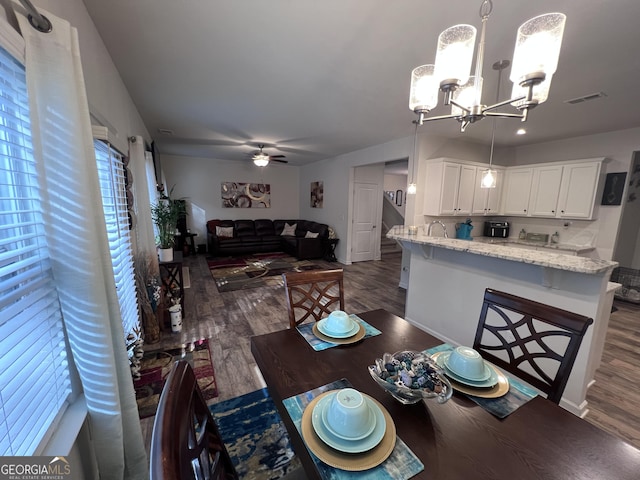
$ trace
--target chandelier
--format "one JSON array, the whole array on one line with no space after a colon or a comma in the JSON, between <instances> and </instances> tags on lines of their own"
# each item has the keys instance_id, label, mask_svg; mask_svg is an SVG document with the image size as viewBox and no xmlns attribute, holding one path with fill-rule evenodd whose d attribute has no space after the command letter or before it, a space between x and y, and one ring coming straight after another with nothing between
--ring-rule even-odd
<instances>
[{"instance_id":1,"label":"chandelier","mask_svg":"<svg viewBox=\"0 0 640 480\"><path fill-rule=\"evenodd\" d=\"M435 64L418 66L412 71L409 108L417 114L420 126L427 121L446 119L456 119L460 124L460 131L464 132L467 126L486 117L516 118L526 122L529 110L547 100L550 84L557 67L566 17L563 13L550 13L535 17L522 24L518 29L510 77L513 87L511 98L488 106L482 104L482 71L484 55L486 23L493 8L492 0L483 0L479 12L482 23L479 43L476 56L475 75L470 75L477 30L474 26L463 24L452 26L441 33L438 39ZM444 93L444 106L451 106L451 114L431 117L426 115L437 106L439 90ZM511 113L494 111L509 104L519 111Z\"/></svg>"}]
</instances>

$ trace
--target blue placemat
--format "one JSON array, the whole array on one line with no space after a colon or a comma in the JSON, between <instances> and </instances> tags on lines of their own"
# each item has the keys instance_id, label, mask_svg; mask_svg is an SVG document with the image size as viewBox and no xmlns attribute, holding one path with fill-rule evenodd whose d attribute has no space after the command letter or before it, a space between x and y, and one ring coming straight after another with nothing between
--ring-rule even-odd
<instances>
[{"instance_id":1,"label":"blue placemat","mask_svg":"<svg viewBox=\"0 0 640 480\"><path fill-rule=\"evenodd\" d=\"M423 470L424 465L400 438L396 436L396 442L393 452L383 463L371 469L357 472L341 470L327 465L316 457L310 450L309 452L322 478L328 480L407 480ZM301 432L301 419L306 406L317 396L324 392L352 386L348 379L342 379L286 399L282 401L300 434Z\"/></svg>"},{"instance_id":2,"label":"blue placemat","mask_svg":"<svg viewBox=\"0 0 640 480\"><path fill-rule=\"evenodd\" d=\"M509 381L509 392L502 397L489 399L478 397L464 393L458 392L466 396L487 411L499 418L504 418L532 399L538 394L536 390L524 384L513 377L505 373ZM453 350L453 346L445 343L424 351L428 354Z\"/></svg>"},{"instance_id":3,"label":"blue placemat","mask_svg":"<svg viewBox=\"0 0 640 480\"><path fill-rule=\"evenodd\" d=\"M306 323L297 327L297 330L315 351L319 351L338 346L341 345L324 341L320 339L313 334L313 323ZM350 318L362 325L365 329L365 339L372 336L380 335L382 331L380 331L363 320L355 314L351 314Z\"/></svg>"}]
</instances>

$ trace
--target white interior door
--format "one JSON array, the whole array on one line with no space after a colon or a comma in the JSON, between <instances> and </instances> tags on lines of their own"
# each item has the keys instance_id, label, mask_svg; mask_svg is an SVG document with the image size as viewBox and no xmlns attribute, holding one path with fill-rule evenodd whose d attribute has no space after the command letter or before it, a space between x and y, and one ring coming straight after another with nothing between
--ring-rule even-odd
<instances>
[{"instance_id":1,"label":"white interior door","mask_svg":"<svg viewBox=\"0 0 640 480\"><path fill-rule=\"evenodd\" d=\"M354 188L354 200L353 233L352 253L351 258L352 262L374 260L375 250L379 233L377 229L377 206L380 199L379 187L377 184L365 183L355 183Z\"/></svg>"}]
</instances>

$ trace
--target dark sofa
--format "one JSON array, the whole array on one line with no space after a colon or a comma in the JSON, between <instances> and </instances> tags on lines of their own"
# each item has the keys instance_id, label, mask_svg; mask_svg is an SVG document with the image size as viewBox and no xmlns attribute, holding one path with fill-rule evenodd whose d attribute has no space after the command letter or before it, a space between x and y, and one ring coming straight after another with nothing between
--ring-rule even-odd
<instances>
[{"instance_id":1,"label":"dark sofa","mask_svg":"<svg viewBox=\"0 0 640 480\"><path fill-rule=\"evenodd\" d=\"M207 221L207 239L209 256L222 256L283 251L299 259L310 259L321 258L325 255L329 230L328 225L306 220L272 220L268 219L248 220L216 220ZM296 225L294 235L282 235L285 225ZM317 234L316 238L308 238L308 232L313 235Z\"/></svg>"}]
</instances>

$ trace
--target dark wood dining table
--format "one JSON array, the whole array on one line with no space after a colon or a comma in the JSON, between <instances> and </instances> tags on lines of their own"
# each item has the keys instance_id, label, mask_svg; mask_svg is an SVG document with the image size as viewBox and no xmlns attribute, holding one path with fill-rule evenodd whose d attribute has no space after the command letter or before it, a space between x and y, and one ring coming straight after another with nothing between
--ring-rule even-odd
<instances>
[{"instance_id":1,"label":"dark wood dining table","mask_svg":"<svg viewBox=\"0 0 640 480\"><path fill-rule=\"evenodd\" d=\"M640 479L640 450L578 417L540 396L534 398L504 419L497 418L463 395L456 392L444 405L429 399L409 406L401 404L376 384L366 369L385 353L406 350L425 350L444 342L385 310L375 310L357 314L360 318L381 331L381 335L368 337L358 343L315 351L294 328L252 337L251 350L290 436L293 447L310 479L321 478L300 434L282 403L284 399L343 378L348 379L355 388L373 397L383 404L393 419L399 436L425 465L425 469L413 478L467 480L490 479L559 479L563 480L610 479Z\"/></svg>"}]
</instances>

